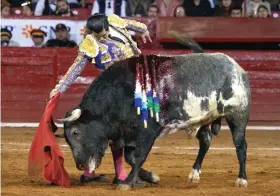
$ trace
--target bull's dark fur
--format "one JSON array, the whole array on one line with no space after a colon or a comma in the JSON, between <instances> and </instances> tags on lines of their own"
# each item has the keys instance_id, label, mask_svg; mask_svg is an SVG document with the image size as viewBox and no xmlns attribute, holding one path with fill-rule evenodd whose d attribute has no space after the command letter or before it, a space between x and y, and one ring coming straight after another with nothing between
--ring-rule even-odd
<instances>
[{"instance_id":1,"label":"bull's dark fur","mask_svg":"<svg viewBox=\"0 0 280 196\"><path fill-rule=\"evenodd\" d=\"M81 108L83 112L81 117L77 121L71 122L66 122L64 126L65 130L65 137L68 143L72 144L67 133L68 128L76 125L80 126L80 124L88 124L88 127L95 123L89 122L93 119L97 121L102 121L103 128L98 128L93 125L91 130L83 130L86 136L82 142L85 144L90 144L86 149L87 155L80 157L84 162L84 157L88 158L92 154L92 150L88 149L97 149L100 154L104 155L105 147L110 139L116 143L123 141L124 146L130 146L134 147L138 145L146 146L147 138L149 134L154 139L160 132L160 125L153 120L149 121L148 129L143 129L143 122L136 113L136 109L134 108L133 99L135 83L135 68L136 58L132 59L126 60L115 64L108 69L93 82L86 92L80 104L77 108ZM136 151L135 155L142 154L140 151L146 150L141 148ZM104 138L103 139L102 145L100 145L100 137ZM70 112L65 116L69 116L71 112ZM141 139L139 141L135 142L137 139Z\"/></svg>"},{"instance_id":2,"label":"bull's dark fur","mask_svg":"<svg viewBox=\"0 0 280 196\"><path fill-rule=\"evenodd\" d=\"M140 58L136 57L116 63L109 68L95 80L87 90L78 107L82 110L82 116L77 120L73 122L68 122L64 124L65 133L65 137L73 152L75 159L77 165L86 163L89 157L97 152L102 156L107 146L109 139L117 143L123 141L123 146L135 149L132 153L135 156L131 164L132 170L126 180L126 184L134 183L137 173L144 162L155 140L162 130L162 124L158 123L153 119L148 120L148 129L143 128L143 122L134 107L135 71L135 66L138 61L143 62L142 55ZM177 110L182 107L182 102L176 95L186 95L184 91L188 88L198 96L203 95L207 95L218 87L222 87L221 92L226 98L231 96L232 89L228 88L223 88L232 70L232 65L226 59L218 60L210 56L202 56L202 54L191 54L193 55L170 57L160 57L151 55L147 58L150 65L152 58L161 60L161 66L168 61L172 61L172 71L176 80L176 88L169 88L169 95L165 103L166 113L165 124L175 119L188 120L188 114ZM239 178L247 179L245 171L246 151L247 146L245 138L245 130L249 117L250 106L248 105L246 109L240 113L228 111L226 118L232 132L234 143L236 147L240 166ZM200 142L200 149L199 154L193 168L200 170L203 159L210 145L212 134L217 135L220 129L221 118L212 121L211 131L207 124L201 127L197 135ZM250 93L248 79L246 74L244 74L244 82L248 90L248 100L250 97ZM207 102L202 102L201 107L207 107ZM178 117L178 112L184 113L183 117ZM78 135L73 135L73 130L78 130ZM200 89L195 88L196 84L200 84Z\"/></svg>"}]
</instances>

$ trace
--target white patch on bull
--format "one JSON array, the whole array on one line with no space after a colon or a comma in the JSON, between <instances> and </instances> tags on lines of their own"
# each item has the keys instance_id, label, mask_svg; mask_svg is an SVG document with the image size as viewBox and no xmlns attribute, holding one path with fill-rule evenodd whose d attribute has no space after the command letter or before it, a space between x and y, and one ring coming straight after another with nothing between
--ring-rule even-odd
<instances>
[{"instance_id":1,"label":"white patch on bull","mask_svg":"<svg viewBox=\"0 0 280 196\"><path fill-rule=\"evenodd\" d=\"M216 96L217 98L217 93L218 92L214 91L209 95L211 96L199 97L195 96L191 91L188 91L186 100L184 100L183 107L183 108L190 118L188 121L189 126L192 127L193 125L200 126L200 122L208 119L211 121L212 118L213 120L219 117L220 115L217 109L217 103ZM209 105L208 106L208 110L201 110L201 102L204 100L208 100Z\"/></svg>"},{"instance_id":2,"label":"white patch on bull","mask_svg":"<svg viewBox=\"0 0 280 196\"><path fill-rule=\"evenodd\" d=\"M189 91L187 95L188 99L184 101L183 108L190 118L188 121L177 120L177 122L176 123L168 124L165 126L160 136L163 136L167 134L171 134L176 132L180 130L185 130L187 135L189 139L191 139L195 137L199 129L202 125L207 124L218 118L218 117L222 115L219 113L217 109L216 92L212 92L210 96L208 97L199 97L195 96L192 92ZM201 101L207 99L209 104L208 109L209 110L201 110Z\"/></svg>"},{"instance_id":3,"label":"white patch on bull","mask_svg":"<svg viewBox=\"0 0 280 196\"><path fill-rule=\"evenodd\" d=\"M235 186L238 187L247 187L248 185L248 184L247 180L246 180L242 178L238 178L235 183Z\"/></svg>"},{"instance_id":4,"label":"white patch on bull","mask_svg":"<svg viewBox=\"0 0 280 196\"><path fill-rule=\"evenodd\" d=\"M201 171L196 169L193 169L193 167L188 177L188 183L199 183L200 179L200 177Z\"/></svg>"},{"instance_id":5,"label":"white patch on bull","mask_svg":"<svg viewBox=\"0 0 280 196\"><path fill-rule=\"evenodd\" d=\"M96 166L96 160L92 155L89 159L88 165L89 171L89 173L91 173L95 170Z\"/></svg>"},{"instance_id":6,"label":"white patch on bull","mask_svg":"<svg viewBox=\"0 0 280 196\"><path fill-rule=\"evenodd\" d=\"M160 136L163 136L167 134L171 134L176 132L180 130L185 130L187 134L189 139L191 139L196 136L197 133L199 129L202 125L207 124L218 118L221 114L220 115L217 109L216 92L212 92L210 96L208 97L199 97L195 96L192 92L188 91L187 96L188 100L184 100L183 107L183 108L190 118L188 121L186 121L178 120L177 123L167 124L164 128ZM201 110L201 101L207 99L208 99L209 103L208 109L207 111L203 110Z\"/></svg>"}]
</instances>

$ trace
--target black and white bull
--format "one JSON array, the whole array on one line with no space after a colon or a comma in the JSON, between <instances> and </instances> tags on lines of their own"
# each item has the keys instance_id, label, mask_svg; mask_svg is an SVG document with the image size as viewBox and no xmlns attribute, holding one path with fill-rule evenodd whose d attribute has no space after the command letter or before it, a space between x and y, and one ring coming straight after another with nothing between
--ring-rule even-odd
<instances>
[{"instance_id":1,"label":"black and white bull","mask_svg":"<svg viewBox=\"0 0 280 196\"><path fill-rule=\"evenodd\" d=\"M204 157L210 146L212 135L217 135L220 129L221 119L225 118L231 131L239 163L239 171L236 186L247 187L246 168L246 157L247 145L245 137L245 132L250 112L250 88L247 73L230 57L221 53L203 54L193 54L170 56L161 56L151 55L147 57L148 64L152 64L152 59L156 60L156 69L159 77L156 88L161 101L162 114L160 123L153 119L148 119L148 127L144 129L143 122L134 107L135 69L135 63L144 61L142 56L133 58L116 63L101 74L90 86L78 106L66 114L64 126L64 136L72 151L78 169L85 165L94 169L98 167L110 140L116 143L120 143L125 149L131 149L126 154L127 160L132 167L131 171L125 181L125 185L119 185L121 189L127 189L135 183L138 172L146 159L157 137L161 134L163 135L181 130L185 130L190 136L196 136L200 146L197 158L189 175L189 182L198 182L200 178L200 170Z\"/></svg>"}]
</instances>

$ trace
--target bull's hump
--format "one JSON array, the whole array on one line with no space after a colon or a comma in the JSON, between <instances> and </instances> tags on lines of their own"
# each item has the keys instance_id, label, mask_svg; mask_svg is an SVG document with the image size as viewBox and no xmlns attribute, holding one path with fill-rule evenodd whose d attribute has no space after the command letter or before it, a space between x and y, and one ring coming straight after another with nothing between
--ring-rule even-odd
<instances>
[{"instance_id":1,"label":"bull's hump","mask_svg":"<svg viewBox=\"0 0 280 196\"><path fill-rule=\"evenodd\" d=\"M209 55L213 56L218 60L223 61L227 62L226 61L230 62L230 65L235 68L242 72L246 72L234 59L227 55L223 53L218 52L216 53L210 53Z\"/></svg>"}]
</instances>

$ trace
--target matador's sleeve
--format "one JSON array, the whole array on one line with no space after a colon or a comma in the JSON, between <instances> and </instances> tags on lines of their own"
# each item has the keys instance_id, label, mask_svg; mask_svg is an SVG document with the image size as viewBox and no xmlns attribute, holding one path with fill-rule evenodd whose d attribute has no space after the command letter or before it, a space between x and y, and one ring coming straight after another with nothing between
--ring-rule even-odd
<instances>
[{"instance_id":1,"label":"matador's sleeve","mask_svg":"<svg viewBox=\"0 0 280 196\"><path fill-rule=\"evenodd\" d=\"M88 62L88 57L85 55L81 53L79 53L79 54L72 65L71 66L68 70L67 72L55 87L55 90L58 92L62 93L66 91L69 87L75 80L80 74Z\"/></svg>"},{"instance_id":2,"label":"matador's sleeve","mask_svg":"<svg viewBox=\"0 0 280 196\"><path fill-rule=\"evenodd\" d=\"M127 27L125 27L129 30L131 30L137 32L141 34L147 31L147 26L143 23L135 21L136 20L125 19L127 24Z\"/></svg>"},{"instance_id":3,"label":"matador's sleeve","mask_svg":"<svg viewBox=\"0 0 280 196\"><path fill-rule=\"evenodd\" d=\"M114 14L113 14L109 16L108 15L108 19L109 23L120 28L126 28L126 29L134 31L142 34L143 33L146 31L147 31L147 27L144 23L138 22L134 20L126 19L124 19Z\"/></svg>"},{"instance_id":4,"label":"matador's sleeve","mask_svg":"<svg viewBox=\"0 0 280 196\"><path fill-rule=\"evenodd\" d=\"M87 63L88 63L89 59L94 59L94 57L98 55L99 50L98 46L96 42L91 36L87 36L81 43L79 46L79 52L77 57L74 62L63 77L56 86L55 88L57 92L61 92L62 93L66 91L72 83L73 83L83 70Z\"/></svg>"}]
</instances>

